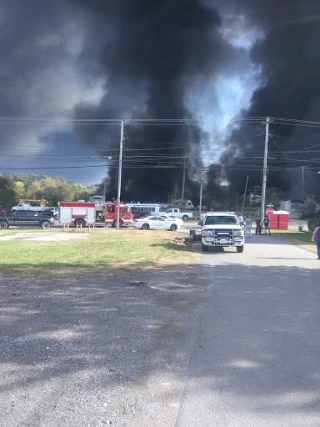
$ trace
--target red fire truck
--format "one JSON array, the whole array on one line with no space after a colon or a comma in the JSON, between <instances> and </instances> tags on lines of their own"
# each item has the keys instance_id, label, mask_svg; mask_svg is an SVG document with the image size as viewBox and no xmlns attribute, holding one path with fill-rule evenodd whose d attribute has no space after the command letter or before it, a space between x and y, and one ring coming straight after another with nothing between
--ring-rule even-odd
<instances>
[{"instance_id":1,"label":"red fire truck","mask_svg":"<svg viewBox=\"0 0 320 427\"><path fill-rule=\"evenodd\" d=\"M67 224L72 224L76 226L83 226L91 224L100 225L109 225L116 226L116 212L117 204L110 202L105 203L102 207L100 203L86 202L80 201L78 202L59 202L59 217L60 223ZM120 226L133 224L133 216L131 213L130 208L126 205L120 205L120 215L119 224Z\"/></svg>"},{"instance_id":2,"label":"red fire truck","mask_svg":"<svg viewBox=\"0 0 320 427\"><path fill-rule=\"evenodd\" d=\"M117 203L107 202L105 205L105 224L108 225L112 225L114 228L116 225L116 221ZM126 205L120 203L119 224L121 227L125 225L131 225L133 222L133 215L132 215L130 207Z\"/></svg>"}]
</instances>

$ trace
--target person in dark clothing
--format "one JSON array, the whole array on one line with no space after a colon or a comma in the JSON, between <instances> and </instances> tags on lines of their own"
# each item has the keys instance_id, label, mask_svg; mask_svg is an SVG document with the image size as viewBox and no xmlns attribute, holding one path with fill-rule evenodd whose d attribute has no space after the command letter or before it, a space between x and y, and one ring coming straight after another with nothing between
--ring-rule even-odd
<instances>
[{"instance_id":1,"label":"person in dark clothing","mask_svg":"<svg viewBox=\"0 0 320 427\"><path fill-rule=\"evenodd\" d=\"M260 234L261 236L261 219L259 216L256 220L256 233L254 234Z\"/></svg>"},{"instance_id":2,"label":"person in dark clothing","mask_svg":"<svg viewBox=\"0 0 320 427\"><path fill-rule=\"evenodd\" d=\"M317 227L315 229L312 235L312 241L316 240L317 250L318 260L320 260L320 222Z\"/></svg>"},{"instance_id":3,"label":"person in dark clothing","mask_svg":"<svg viewBox=\"0 0 320 427\"><path fill-rule=\"evenodd\" d=\"M266 235L268 230L269 231L269 235L271 235L270 224L269 218L267 216L264 220L264 225L265 233Z\"/></svg>"}]
</instances>

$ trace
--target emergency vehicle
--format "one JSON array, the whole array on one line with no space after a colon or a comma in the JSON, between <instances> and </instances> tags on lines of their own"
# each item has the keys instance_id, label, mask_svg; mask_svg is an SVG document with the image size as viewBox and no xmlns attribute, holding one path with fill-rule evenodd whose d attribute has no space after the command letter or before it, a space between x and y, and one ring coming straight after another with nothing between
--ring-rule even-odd
<instances>
[{"instance_id":1,"label":"emergency vehicle","mask_svg":"<svg viewBox=\"0 0 320 427\"><path fill-rule=\"evenodd\" d=\"M111 225L114 227L116 226L117 204L111 202L107 202L105 205L105 224L107 225ZM131 212L130 206L124 204L120 204L119 224L120 226L121 227L125 225L129 225L133 224L133 216Z\"/></svg>"},{"instance_id":2,"label":"emergency vehicle","mask_svg":"<svg viewBox=\"0 0 320 427\"><path fill-rule=\"evenodd\" d=\"M116 226L116 214L117 204L112 202L108 202L103 205L101 210L101 203L79 201L77 202L59 202L59 221L63 224L71 224L77 226L94 225L109 225ZM128 225L133 224L133 217L129 207L126 205L120 205L119 226Z\"/></svg>"}]
</instances>

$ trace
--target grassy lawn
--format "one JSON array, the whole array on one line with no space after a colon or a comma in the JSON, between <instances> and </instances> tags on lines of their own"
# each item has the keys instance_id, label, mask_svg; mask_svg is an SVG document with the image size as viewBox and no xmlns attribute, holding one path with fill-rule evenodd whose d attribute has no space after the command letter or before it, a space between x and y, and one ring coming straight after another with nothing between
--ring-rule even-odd
<instances>
[{"instance_id":1,"label":"grassy lawn","mask_svg":"<svg viewBox=\"0 0 320 427\"><path fill-rule=\"evenodd\" d=\"M48 268L52 269L74 267L104 267L113 264L134 265L144 265L160 263L185 263L195 256L194 249L185 244L185 237L179 233L155 231L120 230L100 230L85 236L83 239L60 242L50 241L40 241L6 240L0 241L0 269L35 268ZM1 236L16 234L24 234L26 231L2 232ZM40 233L47 233L47 231L40 231Z\"/></svg>"},{"instance_id":2,"label":"grassy lawn","mask_svg":"<svg viewBox=\"0 0 320 427\"><path fill-rule=\"evenodd\" d=\"M300 232L296 230L272 230L272 234L275 236L288 241L289 243L297 245L301 245L306 248L311 250L316 251L315 243L311 242L312 233L308 231L309 232Z\"/></svg>"}]
</instances>

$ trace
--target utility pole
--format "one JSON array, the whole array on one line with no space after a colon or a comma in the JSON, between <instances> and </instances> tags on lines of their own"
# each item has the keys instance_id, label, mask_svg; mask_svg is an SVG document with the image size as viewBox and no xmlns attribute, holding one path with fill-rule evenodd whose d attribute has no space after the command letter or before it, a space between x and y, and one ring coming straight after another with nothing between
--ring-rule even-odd
<instances>
[{"instance_id":1,"label":"utility pole","mask_svg":"<svg viewBox=\"0 0 320 427\"><path fill-rule=\"evenodd\" d=\"M176 181L174 186L173 201L173 205L174 209L176 207L177 193L177 183Z\"/></svg>"},{"instance_id":2,"label":"utility pole","mask_svg":"<svg viewBox=\"0 0 320 427\"><path fill-rule=\"evenodd\" d=\"M253 197L254 204L256 201L257 187L255 184L254 188L254 192Z\"/></svg>"},{"instance_id":3,"label":"utility pole","mask_svg":"<svg viewBox=\"0 0 320 427\"><path fill-rule=\"evenodd\" d=\"M244 192L242 204L241 215L243 218L243 214L244 208L246 197L248 185L249 177L249 175L247 175L246 179L245 190Z\"/></svg>"},{"instance_id":4,"label":"utility pole","mask_svg":"<svg viewBox=\"0 0 320 427\"><path fill-rule=\"evenodd\" d=\"M103 197L103 201L105 204L106 200L106 194L107 180L108 172L108 168L107 168L104 180L104 184ZM108 160L112 160L112 156L107 156Z\"/></svg>"},{"instance_id":5,"label":"utility pole","mask_svg":"<svg viewBox=\"0 0 320 427\"><path fill-rule=\"evenodd\" d=\"M265 217L266 194L267 175L268 159L268 151L269 133L270 117L266 117L266 123L265 121L266 126L265 131L265 142L264 155L263 170L262 187L261 208L261 219L263 220Z\"/></svg>"},{"instance_id":6,"label":"utility pole","mask_svg":"<svg viewBox=\"0 0 320 427\"><path fill-rule=\"evenodd\" d=\"M120 144L119 160L118 173L118 180L117 195L117 199L116 220L116 228L119 229L120 221L119 222L120 215L120 211L121 193L121 189L122 169L122 165L123 149L124 129L124 120L122 120L121 123Z\"/></svg>"},{"instance_id":7,"label":"utility pole","mask_svg":"<svg viewBox=\"0 0 320 427\"><path fill-rule=\"evenodd\" d=\"M203 186L203 178L201 178L200 182L199 180L200 184L200 194L199 209L199 214L201 220L202 206L202 202Z\"/></svg>"},{"instance_id":8,"label":"utility pole","mask_svg":"<svg viewBox=\"0 0 320 427\"><path fill-rule=\"evenodd\" d=\"M305 166L302 166L301 169L301 189L302 199L304 202L305 186Z\"/></svg>"},{"instance_id":9,"label":"utility pole","mask_svg":"<svg viewBox=\"0 0 320 427\"><path fill-rule=\"evenodd\" d=\"M184 158L183 173L182 183L181 200L181 204L180 208L184 207L183 206L184 200L185 188L186 170L187 153L187 149L185 147L185 154Z\"/></svg>"},{"instance_id":10,"label":"utility pole","mask_svg":"<svg viewBox=\"0 0 320 427\"><path fill-rule=\"evenodd\" d=\"M106 200L106 192L107 176L107 171L104 179L104 184L103 197L103 201L105 204Z\"/></svg>"}]
</instances>

